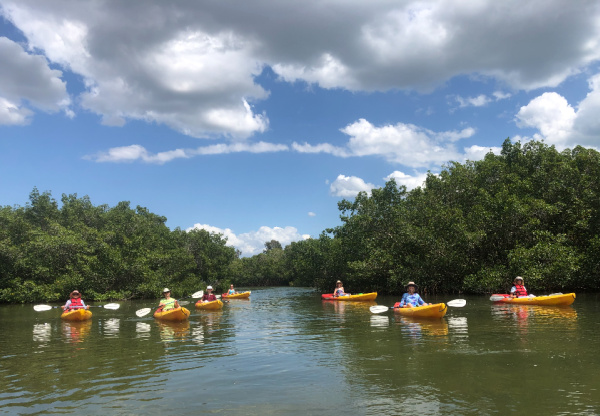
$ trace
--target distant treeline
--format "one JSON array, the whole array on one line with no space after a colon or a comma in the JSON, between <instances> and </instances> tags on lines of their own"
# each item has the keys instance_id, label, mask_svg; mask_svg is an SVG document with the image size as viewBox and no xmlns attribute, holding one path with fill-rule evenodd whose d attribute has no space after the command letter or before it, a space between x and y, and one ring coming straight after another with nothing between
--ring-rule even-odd
<instances>
[{"instance_id":1,"label":"distant treeline","mask_svg":"<svg viewBox=\"0 0 600 416\"><path fill-rule=\"evenodd\" d=\"M138 206L134 211L125 201L110 209L107 205L93 206L87 197L63 194L60 208L50 193L33 190L26 207L0 207L0 302L59 301L75 288L83 291L86 299L125 299L158 296L164 286L170 287L177 298L213 284L222 290L231 282L238 287L286 285L312 286L328 293L339 278L348 292L378 291L383 294L399 294L409 279L418 282L422 293L487 293L507 290L516 275L524 276L527 288L534 293L557 291L591 291L600 290L600 152L581 147L561 152L540 142L513 143L507 138L499 155L488 153L482 161L447 164L439 175L429 174L424 187L409 191L392 181L369 194L361 193L352 201L344 200L338 203L342 225L325 231L317 238L292 243L284 248L275 240L265 243L265 251L252 257L240 258L239 252L227 245L224 236L201 230L171 230L165 225L166 219Z\"/></svg>"}]
</instances>

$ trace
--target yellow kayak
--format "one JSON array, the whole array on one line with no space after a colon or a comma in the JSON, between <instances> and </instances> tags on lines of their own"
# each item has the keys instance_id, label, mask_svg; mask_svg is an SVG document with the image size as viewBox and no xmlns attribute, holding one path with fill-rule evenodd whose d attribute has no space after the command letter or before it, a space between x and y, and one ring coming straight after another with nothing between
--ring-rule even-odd
<instances>
[{"instance_id":1,"label":"yellow kayak","mask_svg":"<svg viewBox=\"0 0 600 416\"><path fill-rule=\"evenodd\" d=\"M399 302L394 305L394 312L398 313L404 316L418 317L423 318L440 318L444 317L447 311L447 307L445 303L441 303L429 305L425 305L417 307L407 308L399 308Z\"/></svg>"},{"instance_id":2,"label":"yellow kayak","mask_svg":"<svg viewBox=\"0 0 600 416\"><path fill-rule=\"evenodd\" d=\"M247 291L245 292L234 294L228 294L226 293L222 294L222 298L233 299L245 299L250 297L251 291Z\"/></svg>"},{"instance_id":3,"label":"yellow kayak","mask_svg":"<svg viewBox=\"0 0 600 416\"><path fill-rule=\"evenodd\" d=\"M352 295L335 297L331 294L322 294L322 299L325 300L348 301L371 301L375 300L377 296L377 292L370 292L372 293L367 293Z\"/></svg>"},{"instance_id":4,"label":"yellow kayak","mask_svg":"<svg viewBox=\"0 0 600 416\"><path fill-rule=\"evenodd\" d=\"M215 310L222 309L223 305L223 301L216 299L218 300L207 302L198 301L195 305L196 309L209 310Z\"/></svg>"},{"instance_id":5,"label":"yellow kayak","mask_svg":"<svg viewBox=\"0 0 600 416\"><path fill-rule=\"evenodd\" d=\"M172 309L166 311L158 310L154 313L154 318L167 321L182 321L187 319L190 315L190 311L184 307L180 307Z\"/></svg>"},{"instance_id":6,"label":"yellow kayak","mask_svg":"<svg viewBox=\"0 0 600 416\"><path fill-rule=\"evenodd\" d=\"M61 314L61 319L63 319L69 321L83 321L91 319L93 313L88 310L83 308L79 308L79 309L72 310L70 311L66 311Z\"/></svg>"},{"instance_id":7,"label":"yellow kayak","mask_svg":"<svg viewBox=\"0 0 600 416\"><path fill-rule=\"evenodd\" d=\"M569 293L565 294L555 294L544 296L525 297L513 298L506 294L494 295L490 298L493 301L503 303L525 305L554 306L567 306L572 304L576 297L575 293Z\"/></svg>"}]
</instances>

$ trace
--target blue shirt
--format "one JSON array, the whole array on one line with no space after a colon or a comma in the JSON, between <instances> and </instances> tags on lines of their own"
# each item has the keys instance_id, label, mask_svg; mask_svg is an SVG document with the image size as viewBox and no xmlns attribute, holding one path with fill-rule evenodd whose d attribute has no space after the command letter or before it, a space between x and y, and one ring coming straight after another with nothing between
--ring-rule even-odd
<instances>
[{"instance_id":1,"label":"blue shirt","mask_svg":"<svg viewBox=\"0 0 600 416\"><path fill-rule=\"evenodd\" d=\"M402 307L409 303L413 305L413 306L417 306L425 304L424 300L421 298L419 294L415 293L413 294L405 293L403 296L399 306Z\"/></svg>"}]
</instances>

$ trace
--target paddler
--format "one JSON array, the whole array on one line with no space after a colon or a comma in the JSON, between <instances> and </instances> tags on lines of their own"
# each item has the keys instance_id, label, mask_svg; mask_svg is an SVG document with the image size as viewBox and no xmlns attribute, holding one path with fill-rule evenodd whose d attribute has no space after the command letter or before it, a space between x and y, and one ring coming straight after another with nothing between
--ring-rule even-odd
<instances>
[{"instance_id":1,"label":"paddler","mask_svg":"<svg viewBox=\"0 0 600 416\"><path fill-rule=\"evenodd\" d=\"M336 287L333 294L334 297L346 296L350 296L350 294L345 292L343 286L342 282L339 280L337 280L336 285Z\"/></svg>"},{"instance_id":2,"label":"paddler","mask_svg":"<svg viewBox=\"0 0 600 416\"><path fill-rule=\"evenodd\" d=\"M177 300L170 297L171 293L170 289L166 288L164 288L163 293L164 299L161 300L159 304L159 310L161 311L165 311L177 308L181 307L180 306Z\"/></svg>"},{"instance_id":3,"label":"paddler","mask_svg":"<svg viewBox=\"0 0 600 416\"><path fill-rule=\"evenodd\" d=\"M81 300L81 295L79 291L75 290L70 293L70 298L62 308L62 309L66 311L78 309L89 309L89 306L86 306L82 299Z\"/></svg>"},{"instance_id":4,"label":"paddler","mask_svg":"<svg viewBox=\"0 0 600 416\"><path fill-rule=\"evenodd\" d=\"M206 292L202 297L202 302L209 302L217 300L216 295L215 296L212 292L213 290L212 286L208 285L206 289L207 294Z\"/></svg>"},{"instance_id":5,"label":"paddler","mask_svg":"<svg viewBox=\"0 0 600 416\"><path fill-rule=\"evenodd\" d=\"M513 282L514 286L513 286L510 291L512 299L513 298L523 297L527 297L528 295L527 291L524 285L524 280L521 276L517 276L514 280Z\"/></svg>"},{"instance_id":6,"label":"paddler","mask_svg":"<svg viewBox=\"0 0 600 416\"><path fill-rule=\"evenodd\" d=\"M239 294L238 293L234 288L234 285L232 284L231 283L230 288L227 293L229 295Z\"/></svg>"},{"instance_id":7,"label":"paddler","mask_svg":"<svg viewBox=\"0 0 600 416\"><path fill-rule=\"evenodd\" d=\"M418 293L416 293L418 287L413 281L409 281L405 288L407 291L407 293L403 294L402 298L400 302L399 307L404 308L409 308L416 307L424 305L430 305L430 303L425 303Z\"/></svg>"}]
</instances>

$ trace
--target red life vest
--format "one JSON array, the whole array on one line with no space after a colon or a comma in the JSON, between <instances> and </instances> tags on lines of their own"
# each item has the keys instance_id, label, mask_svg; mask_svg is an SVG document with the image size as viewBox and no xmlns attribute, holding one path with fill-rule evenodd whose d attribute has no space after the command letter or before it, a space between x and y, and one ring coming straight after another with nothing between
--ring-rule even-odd
<instances>
[{"instance_id":1,"label":"red life vest","mask_svg":"<svg viewBox=\"0 0 600 416\"><path fill-rule=\"evenodd\" d=\"M66 310L68 310L84 308L81 298L72 298L70 299L71 303L70 304Z\"/></svg>"},{"instance_id":2,"label":"red life vest","mask_svg":"<svg viewBox=\"0 0 600 416\"><path fill-rule=\"evenodd\" d=\"M525 285L519 285L515 284L515 289L514 295L518 297L525 296L527 296L527 292L524 286Z\"/></svg>"}]
</instances>

